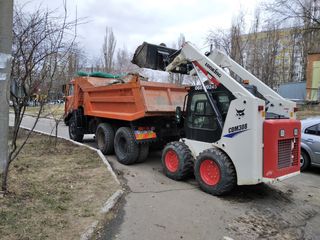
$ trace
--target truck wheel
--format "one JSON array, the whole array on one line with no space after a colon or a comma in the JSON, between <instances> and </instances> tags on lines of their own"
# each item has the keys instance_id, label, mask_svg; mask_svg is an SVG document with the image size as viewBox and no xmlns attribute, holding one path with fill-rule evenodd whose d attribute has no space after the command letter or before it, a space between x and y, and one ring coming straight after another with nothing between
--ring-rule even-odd
<instances>
[{"instance_id":1,"label":"truck wheel","mask_svg":"<svg viewBox=\"0 0 320 240\"><path fill-rule=\"evenodd\" d=\"M221 195L225 194L233 189L236 184L236 172L234 166L232 162L227 155L218 149L212 148L213 149L208 149L199 154L196 160L195 165L195 175L196 179L200 186L202 190L213 195Z\"/></svg>"},{"instance_id":2,"label":"truck wheel","mask_svg":"<svg viewBox=\"0 0 320 240\"><path fill-rule=\"evenodd\" d=\"M114 147L117 158L119 162L126 165L133 164L137 160L139 153L139 145L136 143L134 135L131 129L127 127L122 127L117 130L117 131L115 135L114 143Z\"/></svg>"},{"instance_id":3,"label":"truck wheel","mask_svg":"<svg viewBox=\"0 0 320 240\"><path fill-rule=\"evenodd\" d=\"M96 138L96 142L99 148L103 154L112 154L114 151L114 131L111 125L107 123L100 123L98 126L95 134Z\"/></svg>"},{"instance_id":4,"label":"truck wheel","mask_svg":"<svg viewBox=\"0 0 320 240\"><path fill-rule=\"evenodd\" d=\"M140 144L139 149L139 153L138 157L136 161L137 163L141 163L145 161L147 159L149 152L149 144Z\"/></svg>"},{"instance_id":5,"label":"truck wheel","mask_svg":"<svg viewBox=\"0 0 320 240\"><path fill-rule=\"evenodd\" d=\"M192 155L190 150L187 145L181 142L172 142L167 144L164 149L162 155L162 160L163 170L166 176L174 180L181 180L185 179L192 174L194 159Z\"/></svg>"},{"instance_id":6,"label":"truck wheel","mask_svg":"<svg viewBox=\"0 0 320 240\"><path fill-rule=\"evenodd\" d=\"M76 118L74 114L73 114L69 121L69 135L70 139L71 139L78 142L82 142L83 140L84 135L82 131L77 127Z\"/></svg>"}]
</instances>

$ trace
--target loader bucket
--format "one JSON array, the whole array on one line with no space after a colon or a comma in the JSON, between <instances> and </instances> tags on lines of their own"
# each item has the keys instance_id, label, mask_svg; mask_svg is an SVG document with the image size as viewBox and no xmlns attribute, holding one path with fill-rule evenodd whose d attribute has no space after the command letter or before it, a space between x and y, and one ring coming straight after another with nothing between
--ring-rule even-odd
<instances>
[{"instance_id":1,"label":"loader bucket","mask_svg":"<svg viewBox=\"0 0 320 240\"><path fill-rule=\"evenodd\" d=\"M149 68L149 69L165 71L165 67L170 63L170 56L177 52L177 50L165 47L166 46L150 44L146 42L145 42L137 48L133 57L132 62L142 68Z\"/></svg>"}]
</instances>

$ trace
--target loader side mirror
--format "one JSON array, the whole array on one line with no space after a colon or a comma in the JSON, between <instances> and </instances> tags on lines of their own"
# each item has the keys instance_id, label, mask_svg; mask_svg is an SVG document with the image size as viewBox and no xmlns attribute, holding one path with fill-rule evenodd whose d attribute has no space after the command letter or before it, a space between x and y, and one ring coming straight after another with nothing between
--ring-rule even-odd
<instances>
[{"instance_id":1,"label":"loader side mirror","mask_svg":"<svg viewBox=\"0 0 320 240\"><path fill-rule=\"evenodd\" d=\"M178 124L181 122L181 117L182 113L181 108L182 107L178 106L176 108L176 113L175 117L176 115L176 120Z\"/></svg>"}]
</instances>

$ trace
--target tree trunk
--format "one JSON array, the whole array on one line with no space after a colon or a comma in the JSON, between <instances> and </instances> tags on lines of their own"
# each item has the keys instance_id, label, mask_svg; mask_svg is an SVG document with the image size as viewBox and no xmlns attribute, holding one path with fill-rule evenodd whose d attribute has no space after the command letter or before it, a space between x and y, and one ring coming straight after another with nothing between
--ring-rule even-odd
<instances>
[{"instance_id":1,"label":"tree trunk","mask_svg":"<svg viewBox=\"0 0 320 240\"><path fill-rule=\"evenodd\" d=\"M10 164L11 154L8 156L8 160L4 165L4 170L2 175L2 179L1 190L2 190L4 194L6 194L8 190L8 176L9 168Z\"/></svg>"}]
</instances>

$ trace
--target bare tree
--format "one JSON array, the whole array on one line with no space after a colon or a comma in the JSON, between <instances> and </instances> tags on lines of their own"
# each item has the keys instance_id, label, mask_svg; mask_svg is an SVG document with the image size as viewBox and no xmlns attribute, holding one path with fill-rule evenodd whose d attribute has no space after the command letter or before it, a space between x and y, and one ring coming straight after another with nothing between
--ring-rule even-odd
<instances>
[{"instance_id":1,"label":"bare tree","mask_svg":"<svg viewBox=\"0 0 320 240\"><path fill-rule=\"evenodd\" d=\"M316 0L276 0L264 4L264 9L269 13L273 19L278 19L280 26L289 27L293 27L296 31L295 30L296 37L299 33L302 37L300 46L302 58L302 68L303 78L305 78L306 67L307 61L307 56L309 52L320 51L320 1Z\"/></svg>"},{"instance_id":2,"label":"bare tree","mask_svg":"<svg viewBox=\"0 0 320 240\"><path fill-rule=\"evenodd\" d=\"M215 48L220 50L224 52L229 55L230 55L231 51L231 40L230 31L221 29L216 29L218 30L211 30L207 36L206 38L206 42L211 45Z\"/></svg>"},{"instance_id":3,"label":"bare tree","mask_svg":"<svg viewBox=\"0 0 320 240\"><path fill-rule=\"evenodd\" d=\"M269 2L261 9L257 8L255 12L255 16L249 32L244 32L244 14L241 12L233 22L230 30L216 30L209 32L207 39L208 43L230 55L236 61L270 86L275 88L280 83L291 81L297 81L301 79L305 73L308 52L320 51L320 27L319 23L320 15L320 1L316 0L275 0ZM262 20L261 16L265 17Z\"/></svg>"},{"instance_id":4,"label":"bare tree","mask_svg":"<svg viewBox=\"0 0 320 240\"><path fill-rule=\"evenodd\" d=\"M10 164L14 161L28 140L30 135L37 123L44 104L53 83L57 76L58 70L63 64L68 53L75 40L75 28L77 24L77 20L71 21L67 21L67 15L66 4L64 4L64 15L62 17L56 17L50 10L39 9L31 13L26 13L19 6L15 7L13 25L13 49L12 54L13 56L11 74L11 89L10 93L15 116L9 152L9 159L5 166L2 181L2 190L5 194L8 189L8 176ZM29 100L36 97L40 104L40 108L31 130L21 144L17 143L20 126L26 109L27 104ZM68 40L66 40L65 34L68 34Z\"/></svg>"},{"instance_id":5,"label":"bare tree","mask_svg":"<svg viewBox=\"0 0 320 240\"><path fill-rule=\"evenodd\" d=\"M245 22L244 17L244 13L240 12L236 19L233 21L230 32L231 42L231 48L230 55L232 59L233 59L241 65L243 66L243 62L244 58L243 53L245 47L245 43L242 38L243 33L244 35Z\"/></svg>"},{"instance_id":6,"label":"bare tree","mask_svg":"<svg viewBox=\"0 0 320 240\"><path fill-rule=\"evenodd\" d=\"M130 62L133 56L133 54L130 54L125 46L122 47L124 48L118 49L116 57L115 68L115 72L118 74L135 73L139 73L143 70Z\"/></svg>"},{"instance_id":7,"label":"bare tree","mask_svg":"<svg viewBox=\"0 0 320 240\"><path fill-rule=\"evenodd\" d=\"M274 0L274 1L266 3L264 5L265 10L271 13L272 17L277 17L279 23L284 23L288 24L288 19L296 23L297 18L300 22L300 26L304 26L305 28L312 29L320 29L320 2L317 0Z\"/></svg>"},{"instance_id":8,"label":"bare tree","mask_svg":"<svg viewBox=\"0 0 320 240\"><path fill-rule=\"evenodd\" d=\"M66 67L65 76L63 79L64 80L64 84L68 82L74 76L77 71L79 71L84 68L87 64L87 59L85 53L80 46L76 43L75 43L70 50L67 55L66 63Z\"/></svg>"},{"instance_id":9,"label":"bare tree","mask_svg":"<svg viewBox=\"0 0 320 240\"><path fill-rule=\"evenodd\" d=\"M127 72L129 56L126 48L122 48L124 49L118 49L117 54L117 71L120 73L124 73L126 70Z\"/></svg>"},{"instance_id":10,"label":"bare tree","mask_svg":"<svg viewBox=\"0 0 320 240\"><path fill-rule=\"evenodd\" d=\"M99 72L100 71L105 71L104 62L104 60L100 58L95 58L93 61L92 65L91 63L91 67L90 71L92 72L97 71Z\"/></svg>"},{"instance_id":11,"label":"bare tree","mask_svg":"<svg viewBox=\"0 0 320 240\"><path fill-rule=\"evenodd\" d=\"M224 52L230 56L230 57L244 67L245 59L245 50L247 43L248 38L245 34L244 29L245 28L244 13L240 12L238 16L233 20L230 30L221 30L221 29L210 31L207 37L206 41L212 46ZM231 72L231 75L236 78L238 77Z\"/></svg>"},{"instance_id":12,"label":"bare tree","mask_svg":"<svg viewBox=\"0 0 320 240\"><path fill-rule=\"evenodd\" d=\"M259 39L259 35L261 30L261 26L260 9L256 9L255 11L254 18L251 28L249 32L246 36L246 50L244 56L244 67L245 67L255 75L259 77L261 74L261 59L262 61L261 54L261 45L263 45Z\"/></svg>"},{"instance_id":13,"label":"bare tree","mask_svg":"<svg viewBox=\"0 0 320 240\"><path fill-rule=\"evenodd\" d=\"M237 62L242 65L244 64L244 58L243 54L246 46L246 38L244 30L245 27L244 14L243 12L240 12L238 16L233 20L230 30L225 30L219 29L210 31L205 41L210 44L214 47L225 52L227 54L233 59Z\"/></svg>"},{"instance_id":14,"label":"bare tree","mask_svg":"<svg viewBox=\"0 0 320 240\"><path fill-rule=\"evenodd\" d=\"M279 83L275 75L276 75L276 68L275 64L276 58L278 54L279 48L279 38L280 40L279 34L280 36L279 28L271 23L270 24L270 25L266 27L265 36L264 40L262 44L259 48L261 52L261 57L259 60L260 66L259 66L261 74L258 77L263 81L269 86L274 89Z\"/></svg>"},{"instance_id":15,"label":"bare tree","mask_svg":"<svg viewBox=\"0 0 320 240\"><path fill-rule=\"evenodd\" d=\"M113 60L115 50L116 46L116 39L113 32L112 28L106 27L106 34L104 38L103 49L104 61L105 67L105 71L108 72L112 72L114 63Z\"/></svg>"}]
</instances>

